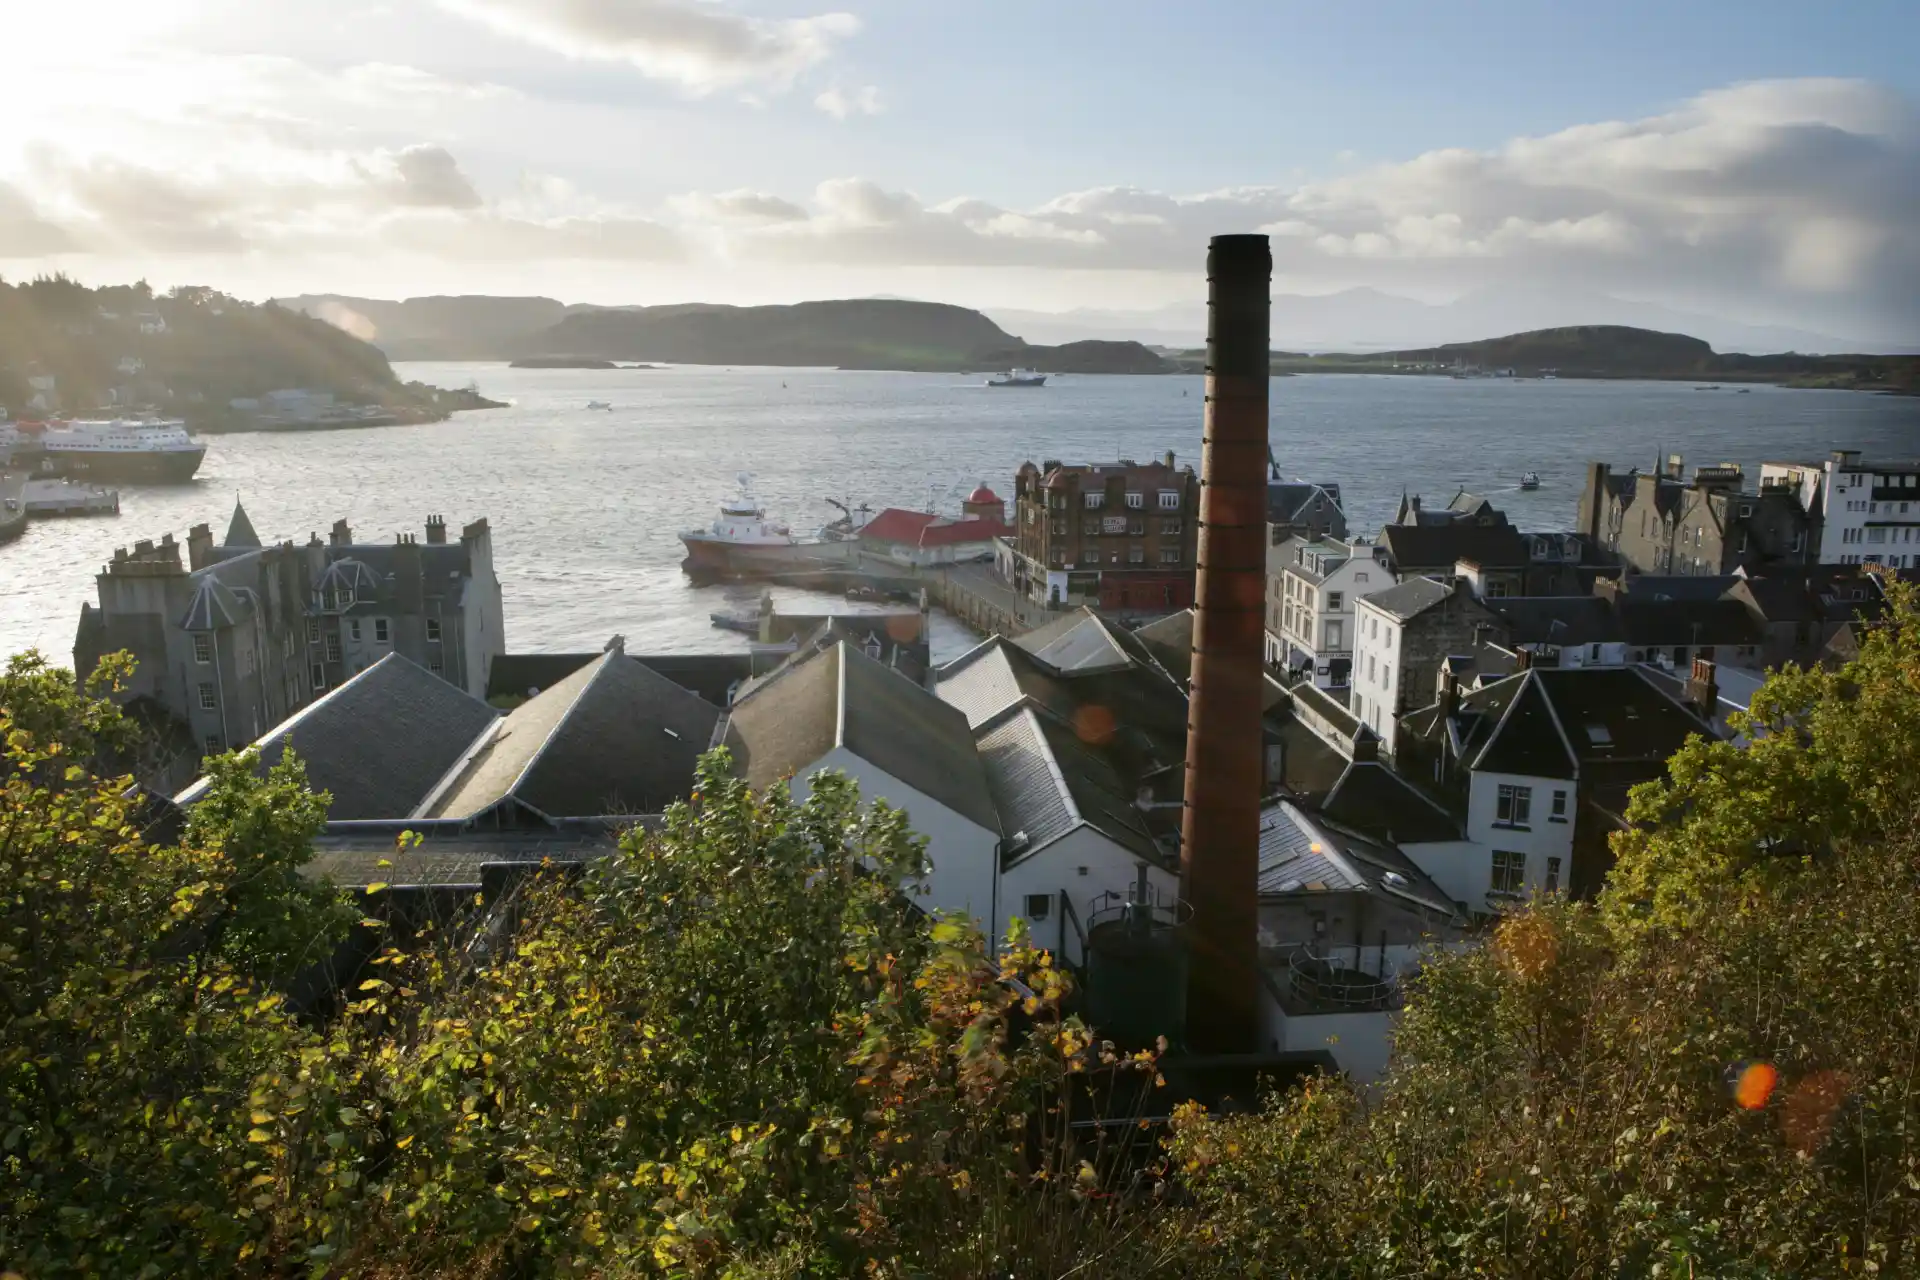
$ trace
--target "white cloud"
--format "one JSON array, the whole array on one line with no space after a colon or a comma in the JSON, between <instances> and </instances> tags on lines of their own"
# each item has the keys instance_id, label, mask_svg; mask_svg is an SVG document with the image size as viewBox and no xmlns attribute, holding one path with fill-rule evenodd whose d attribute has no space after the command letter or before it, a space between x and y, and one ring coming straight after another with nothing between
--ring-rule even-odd
<instances>
[{"instance_id":1,"label":"white cloud","mask_svg":"<svg viewBox=\"0 0 1920 1280\"><path fill-rule=\"evenodd\" d=\"M878 86L866 86L851 93L844 92L837 84L816 95L813 103L817 108L836 119L843 121L854 115L878 115L885 108Z\"/></svg>"},{"instance_id":2,"label":"white cloud","mask_svg":"<svg viewBox=\"0 0 1920 1280\"><path fill-rule=\"evenodd\" d=\"M678 83L694 91L758 84L784 88L803 72L828 59L837 43L859 31L859 21L850 13L834 12L806 18L775 20L740 15L711 0L439 0L443 8L528 43L575 58L626 62L652 78Z\"/></svg>"}]
</instances>

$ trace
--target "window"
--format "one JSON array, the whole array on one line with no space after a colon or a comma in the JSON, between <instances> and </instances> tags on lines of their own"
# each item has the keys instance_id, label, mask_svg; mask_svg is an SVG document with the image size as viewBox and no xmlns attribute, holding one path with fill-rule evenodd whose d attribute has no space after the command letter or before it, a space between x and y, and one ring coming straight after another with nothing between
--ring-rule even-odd
<instances>
[{"instance_id":1,"label":"window","mask_svg":"<svg viewBox=\"0 0 1920 1280\"><path fill-rule=\"evenodd\" d=\"M1103 507L1105 494L1101 492L1091 492L1083 495L1085 508L1090 509L1098 509Z\"/></svg>"},{"instance_id":2,"label":"window","mask_svg":"<svg viewBox=\"0 0 1920 1280\"><path fill-rule=\"evenodd\" d=\"M1517 897L1524 890L1526 870L1526 854L1518 852L1495 850L1492 854L1492 893Z\"/></svg>"},{"instance_id":3,"label":"window","mask_svg":"<svg viewBox=\"0 0 1920 1280\"><path fill-rule=\"evenodd\" d=\"M1364 583L1368 582L1368 574L1363 572L1357 572L1353 575L1355 583Z\"/></svg>"},{"instance_id":4,"label":"window","mask_svg":"<svg viewBox=\"0 0 1920 1280\"><path fill-rule=\"evenodd\" d=\"M1134 546L1129 549L1128 557L1131 564L1140 565L1145 563L1145 548L1138 546Z\"/></svg>"},{"instance_id":5,"label":"window","mask_svg":"<svg viewBox=\"0 0 1920 1280\"><path fill-rule=\"evenodd\" d=\"M219 736L210 734L203 739L203 754L208 756L217 755L222 751L222 744Z\"/></svg>"},{"instance_id":6,"label":"window","mask_svg":"<svg viewBox=\"0 0 1920 1280\"><path fill-rule=\"evenodd\" d=\"M319 619L309 619L306 624L307 644L316 645L321 642L321 631Z\"/></svg>"},{"instance_id":7,"label":"window","mask_svg":"<svg viewBox=\"0 0 1920 1280\"><path fill-rule=\"evenodd\" d=\"M1046 921L1050 916L1052 901L1052 894L1029 894L1024 897L1025 917L1030 922Z\"/></svg>"},{"instance_id":8,"label":"window","mask_svg":"<svg viewBox=\"0 0 1920 1280\"><path fill-rule=\"evenodd\" d=\"M1496 825L1517 827L1528 827L1530 820L1531 787L1500 783L1497 790Z\"/></svg>"},{"instance_id":9,"label":"window","mask_svg":"<svg viewBox=\"0 0 1920 1280\"><path fill-rule=\"evenodd\" d=\"M1508 584L1502 580L1494 580L1487 583L1487 594L1489 598L1506 598L1509 593Z\"/></svg>"},{"instance_id":10,"label":"window","mask_svg":"<svg viewBox=\"0 0 1920 1280\"><path fill-rule=\"evenodd\" d=\"M389 623L387 618L375 618L374 625L375 641L386 644L389 640Z\"/></svg>"},{"instance_id":11,"label":"window","mask_svg":"<svg viewBox=\"0 0 1920 1280\"><path fill-rule=\"evenodd\" d=\"M1601 657L1601 645L1597 643L1588 644L1588 652L1587 656L1590 663L1596 663L1600 661Z\"/></svg>"},{"instance_id":12,"label":"window","mask_svg":"<svg viewBox=\"0 0 1920 1280\"><path fill-rule=\"evenodd\" d=\"M293 632L290 631L283 634L283 645L282 647L283 657L289 657L293 656L295 648L295 637Z\"/></svg>"},{"instance_id":13,"label":"window","mask_svg":"<svg viewBox=\"0 0 1920 1280\"><path fill-rule=\"evenodd\" d=\"M1555 821L1562 822L1566 821L1568 793L1563 789L1555 789L1552 795L1550 818Z\"/></svg>"},{"instance_id":14,"label":"window","mask_svg":"<svg viewBox=\"0 0 1920 1280\"><path fill-rule=\"evenodd\" d=\"M325 689L326 685L325 667L318 663L311 664L310 675L312 688L316 693Z\"/></svg>"},{"instance_id":15,"label":"window","mask_svg":"<svg viewBox=\"0 0 1920 1280\"><path fill-rule=\"evenodd\" d=\"M217 708L217 699L215 685L210 682L201 682L198 686L198 692L199 702L202 709L211 710Z\"/></svg>"},{"instance_id":16,"label":"window","mask_svg":"<svg viewBox=\"0 0 1920 1280\"><path fill-rule=\"evenodd\" d=\"M359 641L362 637L361 619L349 619L350 637L355 641Z\"/></svg>"},{"instance_id":17,"label":"window","mask_svg":"<svg viewBox=\"0 0 1920 1280\"><path fill-rule=\"evenodd\" d=\"M1547 870L1544 884L1545 892L1550 893L1558 892L1562 860L1559 856L1549 856L1547 860Z\"/></svg>"},{"instance_id":18,"label":"window","mask_svg":"<svg viewBox=\"0 0 1920 1280\"><path fill-rule=\"evenodd\" d=\"M1374 655L1369 654L1367 660L1367 677L1370 682L1376 680L1376 661Z\"/></svg>"},{"instance_id":19,"label":"window","mask_svg":"<svg viewBox=\"0 0 1920 1280\"><path fill-rule=\"evenodd\" d=\"M1126 506L1131 509L1143 509L1145 501L1144 493L1134 492L1127 492L1126 497Z\"/></svg>"},{"instance_id":20,"label":"window","mask_svg":"<svg viewBox=\"0 0 1920 1280\"><path fill-rule=\"evenodd\" d=\"M1181 504L1181 494L1177 491L1162 490L1158 495L1158 505L1161 510L1177 510Z\"/></svg>"},{"instance_id":21,"label":"window","mask_svg":"<svg viewBox=\"0 0 1920 1280\"><path fill-rule=\"evenodd\" d=\"M198 633L193 636L193 643L194 657L197 664L206 665L212 663L212 636L202 633Z\"/></svg>"},{"instance_id":22,"label":"window","mask_svg":"<svg viewBox=\"0 0 1920 1280\"><path fill-rule=\"evenodd\" d=\"M1331 612L1339 612L1343 606L1344 597L1342 592L1328 592L1326 609Z\"/></svg>"},{"instance_id":23,"label":"window","mask_svg":"<svg viewBox=\"0 0 1920 1280\"><path fill-rule=\"evenodd\" d=\"M325 652L327 661L337 663L342 660L342 649L340 637L337 631L329 631L326 636Z\"/></svg>"},{"instance_id":24,"label":"window","mask_svg":"<svg viewBox=\"0 0 1920 1280\"><path fill-rule=\"evenodd\" d=\"M1141 537L1145 535L1145 521L1137 518L1129 521L1127 531L1130 536L1135 537Z\"/></svg>"},{"instance_id":25,"label":"window","mask_svg":"<svg viewBox=\"0 0 1920 1280\"><path fill-rule=\"evenodd\" d=\"M1160 557L1161 563L1167 565L1177 565L1181 563L1183 558L1182 550L1176 548L1161 549Z\"/></svg>"},{"instance_id":26,"label":"window","mask_svg":"<svg viewBox=\"0 0 1920 1280\"><path fill-rule=\"evenodd\" d=\"M427 618L425 624L425 639L431 643L437 643L441 641L441 621L436 618Z\"/></svg>"},{"instance_id":27,"label":"window","mask_svg":"<svg viewBox=\"0 0 1920 1280\"><path fill-rule=\"evenodd\" d=\"M1161 519L1160 526L1160 533L1164 536L1178 536L1181 532L1181 520L1177 517L1170 517Z\"/></svg>"},{"instance_id":28,"label":"window","mask_svg":"<svg viewBox=\"0 0 1920 1280\"><path fill-rule=\"evenodd\" d=\"M1336 650L1344 647L1343 622L1336 620L1327 623L1326 628L1327 644L1328 648Z\"/></svg>"},{"instance_id":29,"label":"window","mask_svg":"<svg viewBox=\"0 0 1920 1280\"><path fill-rule=\"evenodd\" d=\"M1082 529L1083 536L1097 536L1100 532L1100 520L1096 517L1083 518Z\"/></svg>"},{"instance_id":30,"label":"window","mask_svg":"<svg viewBox=\"0 0 1920 1280\"><path fill-rule=\"evenodd\" d=\"M427 665L429 670L436 673L443 671L443 663L441 657L436 653L429 656Z\"/></svg>"}]
</instances>

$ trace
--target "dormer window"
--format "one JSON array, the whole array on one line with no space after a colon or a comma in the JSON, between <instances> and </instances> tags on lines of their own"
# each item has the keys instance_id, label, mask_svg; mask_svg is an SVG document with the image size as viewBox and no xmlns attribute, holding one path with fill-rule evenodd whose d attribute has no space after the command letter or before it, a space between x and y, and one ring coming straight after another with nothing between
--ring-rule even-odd
<instances>
[{"instance_id":1,"label":"dormer window","mask_svg":"<svg viewBox=\"0 0 1920 1280\"><path fill-rule=\"evenodd\" d=\"M1087 509L1098 509L1103 507L1105 495L1103 492L1091 492L1084 495L1084 504Z\"/></svg>"},{"instance_id":2,"label":"dormer window","mask_svg":"<svg viewBox=\"0 0 1920 1280\"><path fill-rule=\"evenodd\" d=\"M1145 494L1137 492L1127 492L1126 497L1126 506L1131 509L1144 509Z\"/></svg>"},{"instance_id":3,"label":"dormer window","mask_svg":"<svg viewBox=\"0 0 1920 1280\"><path fill-rule=\"evenodd\" d=\"M1180 505L1180 496L1179 491L1163 490L1158 493L1159 509L1164 510L1177 510Z\"/></svg>"}]
</instances>

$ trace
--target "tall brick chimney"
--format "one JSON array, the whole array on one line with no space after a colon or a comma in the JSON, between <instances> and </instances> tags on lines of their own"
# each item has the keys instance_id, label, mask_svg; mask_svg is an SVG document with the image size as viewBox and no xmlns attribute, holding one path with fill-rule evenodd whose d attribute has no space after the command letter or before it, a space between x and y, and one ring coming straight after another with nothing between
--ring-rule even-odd
<instances>
[{"instance_id":1,"label":"tall brick chimney","mask_svg":"<svg viewBox=\"0 0 1920 1280\"><path fill-rule=\"evenodd\" d=\"M1182 896L1192 906L1186 1041L1198 1053L1241 1053L1256 1048L1258 1015L1257 874L1262 768L1262 642L1265 580L1271 254L1265 235L1215 236L1208 254L1209 309L1200 518L1182 841Z\"/></svg>"}]
</instances>

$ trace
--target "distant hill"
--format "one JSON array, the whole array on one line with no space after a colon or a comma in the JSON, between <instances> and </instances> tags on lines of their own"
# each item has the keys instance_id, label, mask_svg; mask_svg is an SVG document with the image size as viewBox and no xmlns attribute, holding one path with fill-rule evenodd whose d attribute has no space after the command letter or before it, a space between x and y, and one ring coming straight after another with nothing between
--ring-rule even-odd
<instances>
[{"instance_id":1,"label":"distant hill","mask_svg":"<svg viewBox=\"0 0 1920 1280\"><path fill-rule=\"evenodd\" d=\"M0 282L0 406L19 414L50 412L77 414L145 407L185 417L196 428L217 429L232 424L228 401L280 389L299 388L331 392L346 402L381 405L411 418L444 416L444 409L472 406L420 385L401 383L381 350L315 318L272 303L251 304L203 287L181 287L157 296L144 284L91 288L57 275L14 286Z\"/></svg>"},{"instance_id":2,"label":"distant hill","mask_svg":"<svg viewBox=\"0 0 1920 1280\"><path fill-rule=\"evenodd\" d=\"M779 306L741 307L701 303L612 308L567 305L548 298L451 297L387 301L332 295L307 295L282 301L366 337L396 359L586 359L695 364L813 366L877 370L952 371L1028 366L1058 373L1164 373L1172 367L1144 345L1128 341L1082 341L1055 347L1030 345L975 310L943 304L887 298L821 301Z\"/></svg>"},{"instance_id":3,"label":"distant hill","mask_svg":"<svg viewBox=\"0 0 1920 1280\"><path fill-rule=\"evenodd\" d=\"M304 295L275 300L283 306L323 319L377 346L393 360L507 359L525 353L524 340L533 334L554 325L579 308L549 298L476 295L416 297L398 301L335 295Z\"/></svg>"}]
</instances>

